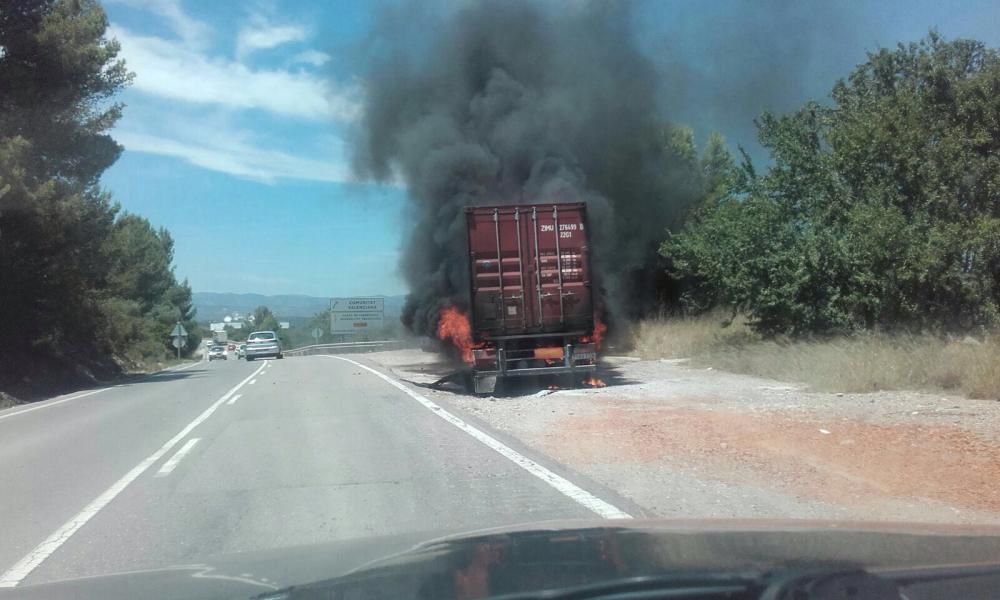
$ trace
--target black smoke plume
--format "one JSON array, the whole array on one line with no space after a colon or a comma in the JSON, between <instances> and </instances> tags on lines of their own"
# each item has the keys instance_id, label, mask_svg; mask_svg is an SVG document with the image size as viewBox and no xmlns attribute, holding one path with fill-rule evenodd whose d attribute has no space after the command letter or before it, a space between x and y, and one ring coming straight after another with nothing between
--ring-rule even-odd
<instances>
[{"instance_id":1,"label":"black smoke plume","mask_svg":"<svg viewBox=\"0 0 1000 600\"><path fill-rule=\"evenodd\" d=\"M382 21L371 51L362 126L355 147L355 167L361 176L383 180L401 178L412 201L409 230L400 267L410 291L401 319L417 334L434 334L441 307L452 304L466 309L468 279L463 207L471 205L582 200L588 202L597 282L604 294L603 303L613 318L643 311L655 301L647 274L657 271L655 250L665 231L697 193L689 178L690 164L666 151L664 123L658 113L658 73L636 47L626 3L562 4L556 7L507 0L466 5L431 26L418 11ZM431 41L421 45L417 32Z\"/></svg>"}]
</instances>

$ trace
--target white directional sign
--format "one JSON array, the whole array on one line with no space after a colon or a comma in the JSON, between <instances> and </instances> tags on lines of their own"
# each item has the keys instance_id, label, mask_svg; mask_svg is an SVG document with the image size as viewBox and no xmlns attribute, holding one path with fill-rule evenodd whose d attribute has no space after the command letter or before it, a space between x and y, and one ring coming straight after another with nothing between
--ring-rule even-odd
<instances>
[{"instance_id":1,"label":"white directional sign","mask_svg":"<svg viewBox=\"0 0 1000 600\"><path fill-rule=\"evenodd\" d=\"M384 299L379 297L356 297L352 298L335 298L331 300L331 333L338 334L357 333L372 329L381 328L383 324L384 310Z\"/></svg>"}]
</instances>

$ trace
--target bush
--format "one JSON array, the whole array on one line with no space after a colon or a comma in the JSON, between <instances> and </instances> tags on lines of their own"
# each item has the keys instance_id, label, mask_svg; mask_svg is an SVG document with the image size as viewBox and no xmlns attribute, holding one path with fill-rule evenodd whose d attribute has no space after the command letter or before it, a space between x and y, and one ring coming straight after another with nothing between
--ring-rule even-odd
<instances>
[{"instance_id":1,"label":"bush","mask_svg":"<svg viewBox=\"0 0 1000 600\"><path fill-rule=\"evenodd\" d=\"M847 78L834 86L832 108L813 103L780 118L765 113L758 122L761 143L770 151L774 165L760 178L747 162L733 178L729 194L703 203L692 214L683 231L666 239L660 252L673 262L676 277L689 283L684 302L695 311L718 304L735 306L747 315L754 330L770 335L848 332L865 329L897 330L982 331L998 323L1000 312L1000 214L996 209L996 191L1000 186L1000 107L993 91L1000 88L1000 54L978 42L963 40L948 42L934 34L919 43L874 53Z\"/></svg>"}]
</instances>

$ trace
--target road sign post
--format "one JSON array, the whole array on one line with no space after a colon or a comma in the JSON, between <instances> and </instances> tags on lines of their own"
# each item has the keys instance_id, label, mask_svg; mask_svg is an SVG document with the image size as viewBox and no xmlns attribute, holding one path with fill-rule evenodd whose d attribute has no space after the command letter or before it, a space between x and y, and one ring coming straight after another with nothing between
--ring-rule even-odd
<instances>
[{"instance_id":1,"label":"road sign post","mask_svg":"<svg viewBox=\"0 0 1000 600\"><path fill-rule=\"evenodd\" d=\"M181 348L186 344L188 336L187 332L179 320L171 332L172 344L177 350L177 358L180 359Z\"/></svg>"},{"instance_id":2,"label":"road sign post","mask_svg":"<svg viewBox=\"0 0 1000 600\"><path fill-rule=\"evenodd\" d=\"M319 342L323 335L323 330L319 328L314 328L311 333L316 343L320 343Z\"/></svg>"}]
</instances>

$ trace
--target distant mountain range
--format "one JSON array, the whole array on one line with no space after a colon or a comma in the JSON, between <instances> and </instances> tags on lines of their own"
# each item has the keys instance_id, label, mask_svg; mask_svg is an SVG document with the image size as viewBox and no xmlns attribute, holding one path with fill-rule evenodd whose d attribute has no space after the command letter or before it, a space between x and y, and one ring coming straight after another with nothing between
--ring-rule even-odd
<instances>
[{"instance_id":1,"label":"distant mountain range","mask_svg":"<svg viewBox=\"0 0 1000 600\"><path fill-rule=\"evenodd\" d=\"M268 295L244 293L194 292L192 296L197 312L197 320L202 322L219 321L227 315L234 313L248 314L259 306L267 306L279 320L310 317L329 308L331 298L302 295ZM384 296L385 318L396 318L400 313L406 296Z\"/></svg>"}]
</instances>

